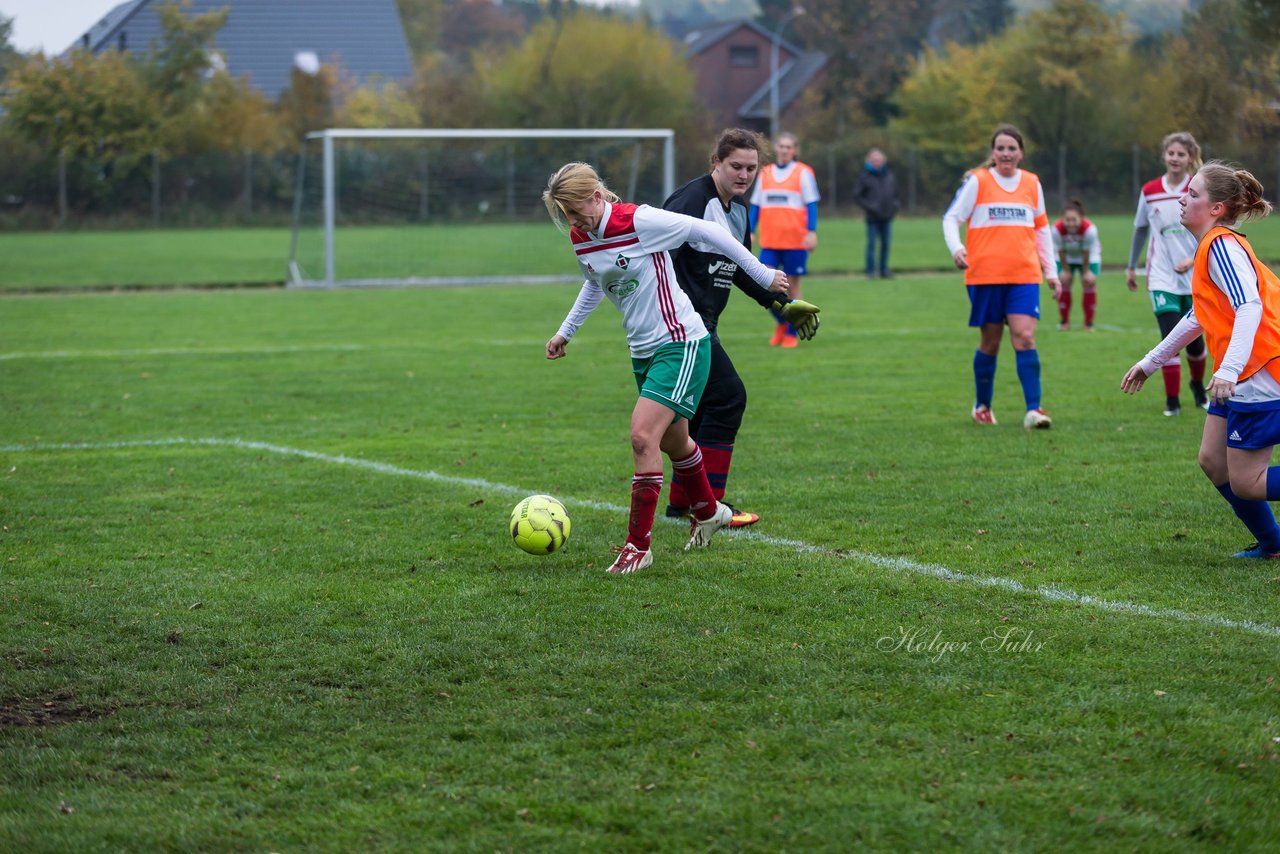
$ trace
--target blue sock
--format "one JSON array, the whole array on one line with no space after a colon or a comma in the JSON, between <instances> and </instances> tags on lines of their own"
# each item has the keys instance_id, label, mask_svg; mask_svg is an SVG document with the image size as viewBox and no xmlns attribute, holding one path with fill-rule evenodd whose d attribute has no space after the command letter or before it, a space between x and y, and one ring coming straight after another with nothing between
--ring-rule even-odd
<instances>
[{"instance_id":1,"label":"blue sock","mask_svg":"<svg viewBox=\"0 0 1280 854\"><path fill-rule=\"evenodd\" d=\"M778 324L785 322L785 319L782 314L778 311L770 307L769 311L775 319Z\"/></svg>"},{"instance_id":2,"label":"blue sock","mask_svg":"<svg viewBox=\"0 0 1280 854\"><path fill-rule=\"evenodd\" d=\"M976 405L990 408L993 396L994 381L997 359L995 355L988 355L977 349L974 356L973 367L976 390Z\"/></svg>"},{"instance_id":3,"label":"blue sock","mask_svg":"<svg viewBox=\"0 0 1280 854\"><path fill-rule=\"evenodd\" d=\"M1280 466L1270 466L1267 471L1266 482L1266 493L1268 501L1280 500Z\"/></svg>"},{"instance_id":4,"label":"blue sock","mask_svg":"<svg viewBox=\"0 0 1280 854\"><path fill-rule=\"evenodd\" d=\"M1280 527L1277 523L1270 506L1266 501L1243 499L1235 495L1229 482L1216 487L1231 506L1237 516L1257 541L1261 550L1268 553L1280 552ZM1269 469L1268 482L1272 479Z\"/></svg>"},{"instance_id":5,"label":"blue sock","mask_svg":"<svg viewBox=\"0 0 1280 854\"><path fill-rule=\"evenodd\" d=\"M1040 365L1038 353L1035 349L1016 352L1016 371L1023 390L1027 410L1039 409L1041 400Z\"/></svg>"}]
</instances>

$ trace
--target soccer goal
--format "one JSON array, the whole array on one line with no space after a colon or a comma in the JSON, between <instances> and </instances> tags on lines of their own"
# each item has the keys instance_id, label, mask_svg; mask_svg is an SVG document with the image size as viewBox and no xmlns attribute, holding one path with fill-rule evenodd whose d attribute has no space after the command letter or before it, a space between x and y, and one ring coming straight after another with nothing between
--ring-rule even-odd
<instances>
[{"instance_id":1,"label":"soccer goal","mask_svg":"<svg viewBox=\"0 0 1280 854\"><path fill-rule=\"evenodd\" d=\"M548 217L540 197L549 176L564 163L580 159L594 165L611 188L627 201L660 205L674 189L674 131L667 129L483 129L391 130L331 129L307 134L298 162L288 272L291 287L422 285L562 281L577 278L565 241Z\"/></svg>"}]
</instances>

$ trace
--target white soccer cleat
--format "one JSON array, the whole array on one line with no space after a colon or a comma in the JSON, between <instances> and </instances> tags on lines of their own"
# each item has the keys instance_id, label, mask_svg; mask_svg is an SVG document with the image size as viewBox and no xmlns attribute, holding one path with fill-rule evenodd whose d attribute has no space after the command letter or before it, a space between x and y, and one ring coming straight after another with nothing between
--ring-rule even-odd
<instances>
[{"instance_id":1,"label":"white soccer cleat","mask_svg":"<svg viewBox=\"0 0 1280 854\"><path fill-rule=\"evenodd\" d=\"M1051 428L1052 422L1049 416L1042 410L1037 408L1027 411L1023 423L1024 429L1030 430Z\"/></svg>"},{"instance_id":2,"label":"white soccer cleat","mask_svg":"<svg viewBox=\"0 0 1280 854\"><path fill-rule=\"evenodd\" d=\"M699 520L695 517L691 523L691 536L685 547L686 551L692 548L702 548L707 546L715 533L722 528L730 526L733 520L733 509L722 502L717 502L715 513L709 518L705 520Z\"/></svg>"},{"instance_id":3,"label":"white soccer cleat","mask_svg":"<svg viewBox=\"0 0 1280 854\"><path fill-rule=\"evenodd\" d=\"M619 556L606 571L612 574L627 574L644 569L652 565L653 559L651 550L641 550L629 542L621 547L611 547Z\"/></svg>"}]
</instances>

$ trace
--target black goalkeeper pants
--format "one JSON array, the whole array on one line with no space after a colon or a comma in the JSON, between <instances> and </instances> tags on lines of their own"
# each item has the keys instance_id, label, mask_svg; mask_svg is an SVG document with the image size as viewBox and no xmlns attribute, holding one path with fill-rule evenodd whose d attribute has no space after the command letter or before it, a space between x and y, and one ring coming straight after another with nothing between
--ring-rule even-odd
<instances>
[{"instance_id":1,"label":"black goalkeeper pants","mask_svg":"<svg viewBox=\"0 0 1280 854\"><path fill-rule=\"evenodd\" d=\"M717 336L712 333L711 348L711 364L708 380L698 409L690 422L690 435L700 445L733 445L742 422L747 400L745 386Z\"/></svg>"}]
</instances>

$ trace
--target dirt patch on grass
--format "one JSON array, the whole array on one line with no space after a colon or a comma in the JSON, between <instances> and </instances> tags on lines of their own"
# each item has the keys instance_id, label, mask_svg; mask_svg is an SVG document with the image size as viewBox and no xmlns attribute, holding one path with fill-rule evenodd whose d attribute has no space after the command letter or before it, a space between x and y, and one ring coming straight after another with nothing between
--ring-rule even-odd
<instances>
[{"instance_id":1,"label":"dirt patch on grass","mask_svg":"<svg viewBox=\"0 0 1280 854\"><path fill-rule=\"evenodd\" d=\"M95 720L114 714L115 708L95 708L79 704L70 691L60 691L36 697L0 697L0 729L23 727L49 727L78 721Z\"/></svg>"}]
</instances>

